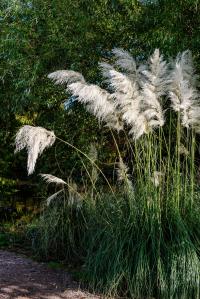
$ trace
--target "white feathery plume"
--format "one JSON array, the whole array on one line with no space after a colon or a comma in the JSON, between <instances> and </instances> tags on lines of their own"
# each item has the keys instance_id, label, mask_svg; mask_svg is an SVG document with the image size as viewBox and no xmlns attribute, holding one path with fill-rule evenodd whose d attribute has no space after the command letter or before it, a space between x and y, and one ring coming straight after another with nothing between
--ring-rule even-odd
<instances>
[{"instance_id":1,"label":"white feathery plume","mask_svg":"<svg viewBox=\"0 0 200 299\"><path fill-rule=\"evenodd\" d=\"M52 200L56 198L60 193L64 191L64 189L62 189L57 192L48 197L46 201L47 206L49 206Z\"/></svg>"},{"instance_id":2,"label":"white feathery plume","mask_svg":"<svg viewBox=\"0 0 200 299\"><path fill-rule=\"evenodd\" d=\"M55 183L57 185L63 185L67 184L65 181L53 175L49 174L40 174L40 175L47 184L51 183Z\"/></svg>"},{"instance_id":3,"label":"white feathery plume","mask_svg":"<svg viewBox=\"0 0 200 299\"><path fill-rule=\"evenodd\" d=\"M149 65L149 69L142 72L145 77L146 75L146 82L143 82L142 86L143 108L144 113L148 123L149 127L152 128L164 125L164 112L161 103L161 97L166 94L166 89L169 84L168 67L167 63L163 59L162 55L160 55L159 51L160 50L156 49L153 54L150 58Z\"/></svg>"},{"instance_id":4,"label":"white feathery plume","mask_svg":"<svg viewBox=\"0 0 200 299\"><path fill-rule=\"evenodd\" d=\"M21 127L20 130L19 130L16 135L15 142L16 147L15 152L18 152L25 148L27 148L26 149L28 153L28 160L27 165L28 175L33 174L36 162L36 161L39 155L41 155L45 148L47 148L53 145L55 141L56 138L54 132L50 131L47 130L41 127L35 127L27 125Z\"/></svg>"},{"instance_id":5,"label":"white feathery plume","mask_svg":"<svg viewBox=\"0 0 200 299\"><path fill-rule=\"evenodd\" d=\"M131 87L127 93L117 92L115 93L116 101L117 104L122 114L122 120L130 127L129 134L133 135L134 138L137 139L142 135L147 132L147 123L146 118L144 114L141 109L141 104L142 98L140 92L136 83L132 83Z\"/></svg>"},{"instance_id":6,"label":"white feathery plume","mask_svg":"<svg viewBox=\"0 0 200 299\"><path fill-rule=\"evenodd\" d=\"M119 48L114 48L112 51L116 58L116 60L115 64L128 73L134 75L132 74L136 75L137 74L137 70L136 63L134 59L129 52Z\"/></svg>"},{"instance_id":7,"label":"white feathery plume","mask_svg":"<svg viewBox=\"0 0 200 299\"><path fill-rule=\"evenodd\" d=\"M106 82L109 83L110 83L110 72L111 70L115 70L113 66L111 64L104 62L99 62L98 65L100 69L102 76L106 78Z\"/></svg>"},{"instance_id":8,"label":"white feathery plume","mask_svg":"<svg viewBox=\"0 0 200 299\"><path fill-rule=\"evenodd\" d=\"M116 71L112 66L106 63L99 63L100 69L101 67L102 74L107 80L112 89L113 89L117 92L120 92L131 96L132 92L132 82L129 77L125 75L120 72Z\"/></svg>"},{"instance_id":9,"label":"white feathery plume","mask_svg":"<svg viewBox=\"0 0 200 299\"><path fill-rule=\"evenodd\" d=\"M195 74L192 62L190 51L186 51L181 54L179 53L176 58L175 65L172 72L172 76L169 94L169 97L171 101L171 105L174 111L181 113L181 121L183 126L188 128L190 125L194 127L199 124L200 117L196 112L200 106L198 100L199 96L195 85L197 81L197 77Z\"/></svg>"},{"instance_id":10,"label":"white feathery plume","mask_svg":"<svg viewBox=\"0 0 200 299\"><path fill-rule=\"evenodd\" d=\"M74 95L72 96L76 96L78 101L86 105L87 109L96 116L99 120L100 121L104 121L108 126L113 127L118 130L122 130L122 127L117 116L117 112L114 103L110 100L113 100L113 96L105 90L96 85L78 82L77 83L73 83L68 86L69 91Z\"/></svg>"},{"instance_id":11,"label":"white feathery plume","mask_svg":"<svg viewBox=\"0 0 200 299\"><path fill-rule=\"evenodd\" d=\"M109 102L109 100L110 94L96 85L90 85L85 83L77 82L78 83L74 83L70 84L68 88L73 95L78 97L78 101L87 105L90 111L94 113L97 117L99 119L105 119L108 115L113 113L115 109L113 104Z\"/></svg>"},{"instance_id":12,"label":"white feathery plume","mask_svg":"<svg viewBox=\"0 0 200 299\"><path fill-rule=\"evenodd\" d=\"M166 93L166 87L169 83L168 74L168 68L166 63L160 55L158 50L156 49L150 59L149 68L143 66L138 72L135 62L134 63L135 67L134 68L135 76L134 78L116 71L109 65L104 63L100 64L103 71L103 75L106 77L115 93L116 102L122 114L122 118L131 128L129 133L134 135L135 140L155 127L164 125L164 113L160 101L160 97ZM134 61L131 55L117 50L115 52L125 59L127 64ZM141 93L140 86L142 86L142 91ZM129 70L133 68L133 64ZM139 71L142 74L139 76Z\"/></svg>"},{"instance_id":13,"label":"white feathery plume","mask_svg":"<svg viewBox=\"0 0 200 299\"><path fill-rule=\"evenodd\" d=\"M100 63L101 70L104 77L106 77L109 84L114 91L113 95L115 98L115 105L120 112L122 120L130 127L129 133L133 135L135 139L139 138L143 133L146 133L146 120L144 116L141 111L141 100L142 100L137 82L131 79L128 76L117 71L110 65L106 63Z\"/></svg>"},{"instance_id":14,"label":"white feathery plume","mask_svg":"<svg viewBox=\"0 0 200 299\"><path fill-rule=\"evenodd\" d=\"M152 92L151 85L147 83L145 84L144 84L142 93L143 101L143 106L144 114L147 120L148 126L151 128L160 127L164 125L164 114L163 109L160 102L159 101L157 95L153 90Z\"/></svg>"},{"instance_id":15,"label":"white feathery plume","mask_svg":"<svg viewBox=\"0 0 200 299\"><path fill-rule=\"evenodd\" d=\"M138 116L138 117L134 123L134 125L132 127L129 132L130 135L133 135L135 140L139 139L143 134L147 134L149 131L149 126L147 122L147 119L145 118L143 113L140 113Z\"/></svg>"},{"instance_id":16,"label":"white feathery plume","mask_svg":"<svg viewBox=\"0 0 200 299\"><path fill-rule=\"evenodd\" d=\"M81 73L70 70L59 70L54 72L53 72L48 75L48 78L54 81L55 84L70 84L76 82L85 82L85 80L82 74Z\"/></svg>"},{"instance_id":17,"label":"white feathery plume","mask_svg":"<svg viewBox=\"0 0 200 299\"><path fill-rule=\"evenodd\" d=\"M163 59L163 55L160 55L160 53L159 49L155 49L155 50L152 56L150 57L149 62L149 70L144 70L143 73L147 78L150 86L148 87L150 88L156 93L158 97L162 96L166 94L166 88L168 87L170 80L169 81L168 64Z\"/></svg>"},{"instance_id":18,"label":"white feathery plume","mask_svg":"<svg viewBox=\"0 0 200 299\"><path fill-rule=\"evenodd\" d=\"M148 68L147 67L145 64L142 64L137 67L136 61L135 60L131 55L129 52L119 48L114 48L112 51L116 59L115 64L117 66L124 71L129 78L135 82L135 80L140 87L141 83L145 81L145 78L143 72L144 71Z\"/></svg>"}]
</instances>

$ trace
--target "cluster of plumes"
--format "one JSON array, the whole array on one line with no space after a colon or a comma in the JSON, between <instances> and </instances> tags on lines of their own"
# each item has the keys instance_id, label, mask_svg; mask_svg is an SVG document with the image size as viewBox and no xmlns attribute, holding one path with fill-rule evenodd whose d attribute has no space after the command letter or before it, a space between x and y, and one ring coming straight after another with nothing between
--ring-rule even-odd
<instances>
[{"instance_id":1,"label":"cluster of plumes","mask_svg":"<svg viewBox=\"0 0 200 299\"><path fill-rule=\"evenodd\" d=\"M108 127L116 129L120 132L125 126L129 128L129 132L135 139L157 127L164 125L164 112L162 108L162 96L166 94L167 86L169 82L168 66L157 48L146 65L138 65L131 55L128 52L121 49L114 49L112 52L114 59L113 65L106 63L99 63L101 71L107 85L107 90L103 89L96 85L92 84L88 84L80 73L72 71L62 70L49 74L49 78L53 80L56 84L65 84L68 90L73 96L77 97L77 100L86 105L87 109L95 115L99 120L104 122Z\"/></svg>"},{"instance_id":2,"label":"cluster of plumes","mask_svg":"<svg viewBox=\"0 0 200 299\"><path fill-rule=\"evenodd\" d=\"M136 139L158 127L163 127L165 120L163 100L167 98L166 95L170 99L172 109L178 113L180 117L182 125L187 128L193 128L196 132L200 133L200 107L199 94L197 90L197 77L194 70L191 53L187 51L178 54L175 60L168 65L157 48L149 59L147 63L138 65L129 52L120 49L114 49L112 52L113 56L112 65L104 62L99 64L102 75L105 78L104 83L108 89L104 89L96 85L87 83L82 74L71 70L62 70L54 72L47 76L57 84L64 84L69 92L80 102L86 105L87 109L96 116L98 120L104 122L108 127L113 128L119 131L126 127L135 140ZM27 169L29 174L33 173L38 156L43 152L45 148L52 146L56 138L54 133L43 128L24 125L17 133L15 143L17 152L25 148L28 153ZM49 183L54 179L51 177L44 177ZM121 160L121 169L123 169Z\"/></svg>"},{"instance_id":3,"label":"cluster of plumes","mask_svg":"<svg viewBox=\"0 0 200 299\"><path fill-rule=\"evenodd\" d=\"M113 65L104 62L99 64L104 81L107 85L107 90L103 89L96 85L87 83L81 73L66 70L62 70L49 74L49 78L53 80L56 84L65 84L68 91L80 102L86 105L87 109L96 116L99 120L104 122L108 127L116 129L119 131L126 127L134 138L137 139L144 134L150 132L154 129L163 126L165 122L165 112L163 102L164 96L169 96L172 108L181 115L182 125L186 127L192 127L199 131L200 116L200 108L196 86L196 77L193 67L191 53L188 51L178 54L176 60L169 64L164 59L157 48L153 54L145 64L138 65L130 53L122 49L112 49L113 58Z\"/></svg>"},{"instance_id":4,"label":"cluster of plumes","mask_svg":"<svg viewBox=\"0 0 200 299\"><path fill-rule=\"evenodd\" d=\"M36 162L39 155L41 155L45 148L51 147L54 143L56 138L54 132L50 131L47 130L41 127L35 127L28 125L24 125L26 126L21 127L16 136L15 143L16 147L15 152L19 152L23 149L27 149L28 156L27 165L28 175L32 174L34 171Z\"/></svg>"}]
</instances>

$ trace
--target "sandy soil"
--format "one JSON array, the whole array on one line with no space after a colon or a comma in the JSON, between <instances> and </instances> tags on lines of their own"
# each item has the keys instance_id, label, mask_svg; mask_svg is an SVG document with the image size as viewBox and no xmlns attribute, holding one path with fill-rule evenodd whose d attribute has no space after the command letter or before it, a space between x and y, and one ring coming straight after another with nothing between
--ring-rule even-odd
<instances>
[{"instance_id":1,"label":"sandy soil","mask_svg":"<svg viewBox=\"0 0 200 299\"><path fill-rule=\"evenodd\" d=\"M44 264L35 262L30 259L14 253L0 250L0 299L67 299L97 299L104 298L101 296L97 296L80 289L77 283L73 281L69 273L62 270L54 270L49 268Z\"/></svg>"}]
</instances>

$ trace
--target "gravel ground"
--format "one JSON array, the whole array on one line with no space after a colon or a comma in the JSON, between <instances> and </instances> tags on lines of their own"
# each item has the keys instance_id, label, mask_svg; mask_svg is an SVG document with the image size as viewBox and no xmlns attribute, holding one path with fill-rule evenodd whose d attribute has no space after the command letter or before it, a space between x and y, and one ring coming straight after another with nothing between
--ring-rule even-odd
<instances>
[{"instance_id":1,"label":"gravel ground","mask_svg":"<svg viewBox=\"0 0 200 299\"><path fill-rule=\"evenodd\" d=\"M0 299L67 299L99 299L104 297L92 294L80 289L77 283L73 281L69 273L68 273L63 270L54 270L49 268L44 264L35 262L30 259L14 253L0 250Z\"/></svg>"}]
</instances>

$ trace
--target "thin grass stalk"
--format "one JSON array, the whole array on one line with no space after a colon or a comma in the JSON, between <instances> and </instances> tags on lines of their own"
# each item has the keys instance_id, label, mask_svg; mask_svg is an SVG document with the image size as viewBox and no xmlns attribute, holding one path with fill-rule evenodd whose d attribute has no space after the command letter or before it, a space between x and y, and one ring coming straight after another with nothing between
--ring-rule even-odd
<instances>
[{"instance_id":1,"label":"thin grass stalk","mask_svg":"<svg viewBox=\"0 0 200 299\"><path fill-rule=\"evenodd\" d=\"M173 177L174 170L173 161L174 159L171 146L172 140L171 135L172 137L173 130L172 114L170 110L169 119L169 125L168 140L165 141L167 152L167 162L166 181L166 193L168 198L166 204L165 215L167 218L167 211L171 204L170 196L170 192L172 189L172 185L174 184Z\"/></svg>"},{"instance_id":2,"label":"thin grass stalk","mask_svg":"<svg viewBox=\"0 0 200 299\"><path fill-rule=\"evenodd\" d=\"M136 167L135 171L135 175L137 179L137 185L139 185L138 182L141 182L143 177L142 171L143 167L143 164L142 166L141 161L139 153L139 142L136 140L134 140L135 156L134 154L135 162L135 167Z\"/></svg>"},{"instance_id":3,"label":"thin grass stalk","mask_svg":"<svg viewBox=\"0 0 200 299\"><path fill-rule=\"evenodd\" d=\"M161 208L162 201L163 185L163 181L164 177L162 179L162 176L164 176L164 172L164 168L162 164L163 160L162 152L163 144L163 130L160 126L158 132L159 143L158 148L159 146L159 163L158 168L161 175L161 181L158 187L158 217L160 225L161 225L161 212L162 206Z\"/></svg>"},{"instance_id":4,"label":"thin grass stalk","mask_svg":"<svg viewBox=\"0 0 200 299\"><path fill-rule=\"evenodd\" d=\"M176 159L175 163L176 163L175 167L176 175L175 186L176 190L175 194L176 194L175 200L176 204L176 206L179 210L180 200L180 187L181 183L180 176L181 175L180 170L180 154L181 136L181 115L179 111L177 114L177 116L176 139Z\"/></svg>"},{"instance_id":5,"label":"thin grass stalk","mask_svg":"<svg viewBox=\"0 0 200 299\"><path fill-rule=\"evenodd\" d=\"M127 149L130 149L133 156L133 158L131 160L133 169L132 167L132 174L135 174L137 178L138 177L138 173L140 173L137 171L141 170L141 167L138 166L136 162L137 160L137 152L136 143L133 143L133 139L131 144L131 142L125 130L124 133L126 140L128 144ZM134 149L133 147L134 144Z\"/></svg>"},{"instance_id":6,"label":"thin grass stalk","mask_svg":"<svg viewBox=\"0 0 200 299\"><path fill-rule=\"evenodd\" d=\"M196 143L195 136L196 138L194 130L193 129L191 134L192 134L191 151L191 199L190 203L191 209L193 204L194 198L194 189L195 173L195 153Z\"/></svg>"},{"instance_id":7,"label":"thin grass stalk","mask_svg":"<svg viewBox=\"0 0 200 299\"><path fill-rule=\"evenodd\" d=\"M84 156L97 168L105 180L109 187L113 195L115 195L114 191L108 180L102 171L94 161L87 155L79 149L73 145L66 141L56 136L56 140L57 139L62 142L66 144L74 149L78 152L82 154Z\"/></svg>"},{"instance_id":8,"label":"thin grass stalk","mask_svg":"<svg viewBox=\"0 0 200 299\"><path fill-rule=\"evenodd\" d=\"M188 190L189 192L188 188L188 184L190 183L189 175L190 177L188 166L188 156L187 151L189 154L189 147L190 143L189 145L190 137L190 131L188 127L186 130L186 154L184 155L185 167L184 172L185 170L184 186L184 210L186 209L187 205L187 200Z\"/></svg>"},{"instance_id":9,"label":"thin grass stalk","mask_svg":"<svg viewBox=\"0 0 200 299\"><path fill-rule=\"evenodd\" d=\"M99 195L100 195L97 189L96 188L95 184L94 183L91 175L87 168L87 167L84 162L83 159L82 160L79 154L78 154L82 164L89 178L92 185L93 190L95 190L96 194ZM93 191L92 194L92 198L94 201L93 195Z\"/></svg>"}]
</instances>

